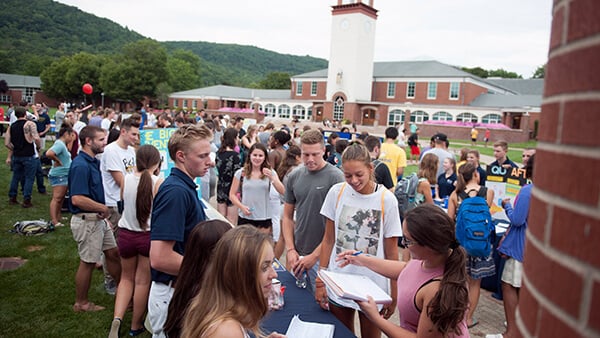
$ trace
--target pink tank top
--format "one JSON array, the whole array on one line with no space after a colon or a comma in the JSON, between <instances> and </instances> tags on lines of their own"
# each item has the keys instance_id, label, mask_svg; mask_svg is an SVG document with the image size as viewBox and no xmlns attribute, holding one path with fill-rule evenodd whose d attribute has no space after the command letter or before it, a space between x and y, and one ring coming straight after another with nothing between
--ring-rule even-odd
<instances>
[{"instance_id":1,"label":"pink tank top","mask_svg":"<svg viewBox=\"0 0 600 338\"><path fill-rule=\"evenodd\" d=\"M412 260L409 261L398 277L397 284L398 289L397 296L397 306L400 319L400 326L412 332L417 332L417 327L421 313L416 304L416 295L420 288L427 284L432 280L441 280L444 271L443 267L431 269L426 269L422 267L422 260ZM449 337L470 337L465 319L460 323L462 334L461 336L449 335Z\"/></svg>"}]
</instances>

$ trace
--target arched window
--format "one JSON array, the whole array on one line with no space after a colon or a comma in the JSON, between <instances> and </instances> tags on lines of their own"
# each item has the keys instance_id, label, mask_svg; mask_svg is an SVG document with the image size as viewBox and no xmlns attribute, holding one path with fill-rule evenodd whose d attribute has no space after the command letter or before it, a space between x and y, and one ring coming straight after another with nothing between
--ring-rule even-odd
<instances>
[{"instance_id":1,"label":"arched window","mask_svg":"<svg viewBox=\"0 0 600 338\"><path fill-rule=\"evenodd\" d=\"M340 96L339 96L334 100L333 119L336 120L342 120L344 117L344 99Z\"/></svg>"},{"instance_id":2,"label":"arched window","mask_svg":"<svg viewBox=\"0 0 600 338\"><path fill-rule=\"evenodd\" d=\"M459 114L456 119L457 122L468 122L477 123L478 121L478 120L477 116L473 114L468 112L464 112L464 113Z\"/></svg>"},{"instance_id":3,"label":"arched window","mask_svg":"<svg viewBox=\"0 0 600 338\"><path fill-rule=\"evenodd\" d=\"M399 109L396 109L389 112L388 113L388 126L395 126L397 123L404 124L405 113L404 111Z\"/></svg>"},{"instance_id":4,"label":"arched window","mask_svg":"<svg viewBox=\"0 0 600 338\"><path fill-rule=\"evenodd\" d=\"M429 120L429 114L423 111L415 111L411 113L411 122L418 123L422 123Z\"/></svg>"},{"instance_id":5,"label":"arched window","mask_svg":"<svg viewBox=\"0 0 600 338\"><path fill-rule=\"evenodd\" d=\"M311 119L312 118L313 110L313 106L310 106L307 111L307 119Z\"/></svg>"},{"instance_id":6,"label":"arched window","mask_svg":"<svg viewBox=\"0 0 600 338\"><path fill-rule=\"evenodd\" d=\"M266 104L264 108L265 116L268 117L275 117L276 115L276 106L272 104L268 103L270 104Z\"/></svg>"},{"instance_id":7,"label":"arched window","mask_svg":"<svg viewBox=\"0 0 600 338\"><path fill-rule=\"evenodd\" d=\"M288 105L284 104L283 104L278 107L278 117L281 118L290 118L290 108Z\"/></svg>"},{"instance_id":8,"label":"arched window","mask_svg":"<svg viewBox=\"0 0 600 338\"><path fill-rule=\"evenodd\" d=\"M497 114L488 114L482 117L482 123L501 123L501 119L502 119L501 115Z\"/></svg>"},{"instance_id":9,"label":"arched window","mask_svg":"<svg viewBox=\"0 0 600 338\"><path fill-rule=\"evenodd\" d=\"M453 119L452 115L447 112L441 111L440 111L433 114L432 119L434 121L453 121Z\"/></svg>"},{"instance_id":10,"label":"arched window","mask_svg":"<svg viewBox=\"0 0 600 338\"><path fill-rule=\"evenodd\" d=\"M297 117L297 118L302 120L306 119L305 111L306 113L306 111L304 107L300 105L297 105L293 107L293 116Z\"/></svg>"}]
</instances>

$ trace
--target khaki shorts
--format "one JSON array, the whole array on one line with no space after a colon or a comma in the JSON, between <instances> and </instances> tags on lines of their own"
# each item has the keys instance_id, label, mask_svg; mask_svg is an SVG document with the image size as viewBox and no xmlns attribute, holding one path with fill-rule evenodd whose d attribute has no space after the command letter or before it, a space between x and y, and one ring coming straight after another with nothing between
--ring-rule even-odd
<instances>
[{"instance_id":1,"label":"khaki shorts","mask_svg":"<svg viewBox=\"0 0 600 338\"><path fill-rule=\"evenodd\" d=\"M73 236L78 246L78 251L81 261L88 263L94 263L101 261L101 253L105 251L116 247L116 242L113 233L104 220L99 218L96 214L90 213L82 213L78 214L74 214L71 219L71 228Z\"/></svg>"},{"instance_id":2,"label":"khaki shorts","mask_svg":"<svg viewBox=\"0 0 600 338\"><path fill-rule=\"evenodd\" d=\"M513 258L510 258L506 260L501 278L502 282L509 284L516 288L520 288L522 284L523 274L523 264Z\"/></svg>"}]
</instances>

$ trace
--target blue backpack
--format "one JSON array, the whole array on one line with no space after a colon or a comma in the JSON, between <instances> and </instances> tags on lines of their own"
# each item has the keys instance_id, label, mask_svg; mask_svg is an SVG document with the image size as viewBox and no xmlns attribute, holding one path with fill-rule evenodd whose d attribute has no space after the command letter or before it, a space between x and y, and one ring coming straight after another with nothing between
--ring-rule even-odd
<instances>
[{"instance_id":1,"label":"blue backpack","mask_svg":"<svg viewBox=\"0 0 600 338\"><path fill-rule=\"evenodd\" d=\"M488 257L491 252L491 235L494 230L494 226L489 207L485 198L487 191L487 187L481 187L477 195L472 197L468 195L473 189L468 192L461 192L459 195L462 201L458 209L456 220L456 237L461 246L464 247L469 255L475 257Z\"/></svg>"}]
</instances>

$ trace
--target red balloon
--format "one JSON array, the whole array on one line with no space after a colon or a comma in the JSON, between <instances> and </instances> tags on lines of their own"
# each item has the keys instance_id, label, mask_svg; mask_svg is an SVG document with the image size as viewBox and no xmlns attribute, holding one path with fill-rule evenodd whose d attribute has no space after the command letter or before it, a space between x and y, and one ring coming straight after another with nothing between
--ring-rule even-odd
<instances>
[{"instance_id":1,"label":"red balloon","mask_svg":"<svg viewBox=\"0 0 600 338\"><path fill-rule=\"evenodd\" d=\"M83 92L88 95L92 94L93 90L93 88L91 84L87 83L85 83L82 87Z\"/></svg>"}]
</instances>

